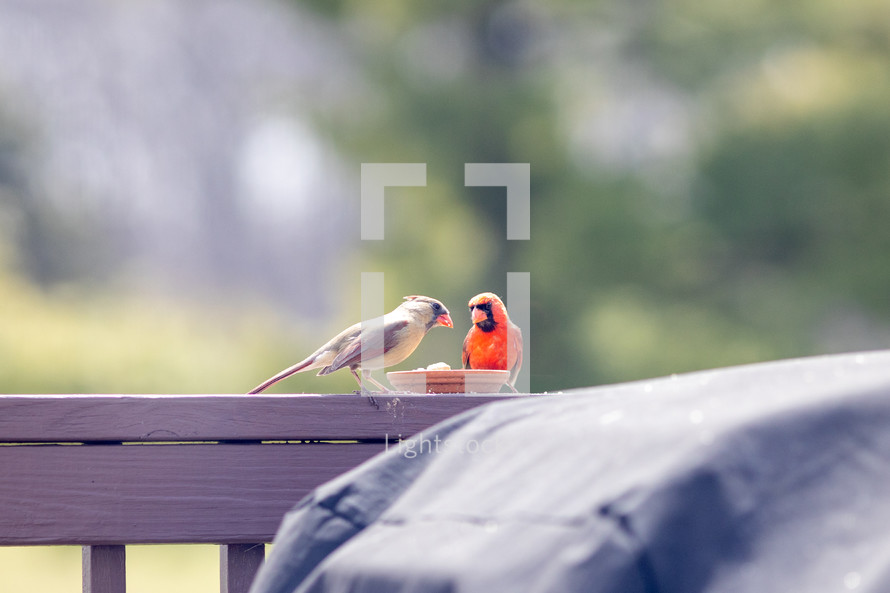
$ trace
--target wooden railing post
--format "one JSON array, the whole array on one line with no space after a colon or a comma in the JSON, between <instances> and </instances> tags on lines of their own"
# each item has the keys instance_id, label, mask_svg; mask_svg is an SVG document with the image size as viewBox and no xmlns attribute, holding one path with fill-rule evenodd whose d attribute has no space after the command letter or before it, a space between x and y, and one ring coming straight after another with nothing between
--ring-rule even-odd
<instances>
[{"instance_id":1,"label":"wooden railing post","mask_svg":"<svg viewBox=\"0 0 890 593\"><path fill-rule=\"evenodd\" d=\"M84 593L126 593L125 545L84 545L82 549L82 588Z\"/></svg>"},{"instance_id":2,"label":"wooden railing post","mask_svg":"<svg viewBox=\"0 0 890 593\"><path fill-rule=\"evenodd\" d=\"M255 544L225 544L220 546L220 593L247 593L254 577L264 559L265 545L261 543Z\"/></svg>"}]
</instances>

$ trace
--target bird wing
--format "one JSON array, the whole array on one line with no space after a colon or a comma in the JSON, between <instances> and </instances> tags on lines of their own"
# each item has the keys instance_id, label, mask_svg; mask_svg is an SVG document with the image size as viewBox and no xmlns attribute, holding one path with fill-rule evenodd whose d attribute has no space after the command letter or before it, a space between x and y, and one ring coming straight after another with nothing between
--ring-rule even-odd
<instances>
[{"instance_id":1,"label":"bird wing","mask_svg":"<svg viewBox=\"0 0 890 593\"><path fill-rule=\"evenodd\" d=\"M471 337L474 331L474 327L471 327L463 342L462 357L462 368L473 368L470 365L470 345Z\"/></svg>"},{"instance_id":2,"label":"bird wing","mask_svg":"<svg viewBox=\"0 0 890 593\"><path fill-rule=\"evenodd\" d=\"M397 343L397 333L408 325L408 320L401 319L384 323L382 333L378 324L368 334L365 340L361 340L363 331L358 333L352 340L334 359L329 366L324 369L324 375L346 367L361 366L363 341L369 351L365 354L367 358L376 358L389 352Z\"/></svg>"}]
</instances>

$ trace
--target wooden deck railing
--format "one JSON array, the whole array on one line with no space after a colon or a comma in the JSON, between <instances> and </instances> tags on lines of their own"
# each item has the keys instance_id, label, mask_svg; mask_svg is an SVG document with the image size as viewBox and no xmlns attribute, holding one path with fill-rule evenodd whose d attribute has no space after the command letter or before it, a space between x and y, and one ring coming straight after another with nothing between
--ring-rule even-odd
<instances>
[{"instance_id":1,"label":"wooden deck railing","mask_svg":"<svg viewBox=\"0 0 890 593\"><path fill-rule=\"evenodd\" d=\"M514 397L507 395L379 395L372 399L356 395L198 395L170 396L60 395L0 395L0 546L83 545L83 591L90 593L122 593L126 590L125 545L152 543L219 543L222 593L246 592L284 513L313 488L375 455L400 436L407 437L450 416L487 402Z\"/></svg>"}]
</instances>

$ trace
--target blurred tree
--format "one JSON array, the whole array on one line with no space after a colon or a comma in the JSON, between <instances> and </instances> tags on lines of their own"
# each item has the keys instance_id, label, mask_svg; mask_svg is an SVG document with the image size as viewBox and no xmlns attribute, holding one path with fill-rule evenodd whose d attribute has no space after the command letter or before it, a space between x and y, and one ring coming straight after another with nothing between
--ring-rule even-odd
<instances>
[{"instance_id":1,"label":"blurred tree","mask_svg":"<svg viewBox=\"0 0 890 593\"><path fill-rule=\"evenodd\" d=\"M531 271L533 300L533 389L550 389L825 351L819 332L842 302L888 324L888 234L883 230L890 219L888 43L890 30L879 2L769 5L753 0L729 5L673 1L643 4L497 1L440 6L391 2L374 5L347 1L308 3L338 26L371 84L371 94L355 99L355 117L327 113L324 126L348 162L428 162L428 188L389 190L386 242L365 249L365 264L391 270L398 285L429 284L455 304L483 289L503 291L506 271ZM530 162L532 174L532 241L504 241L505 203L496 189L462 187L464 162ZM850 347L880 346L881 335L859 334Z\"/></svg>"},{"instance_id":2,"label":"blurred tree","mask_svg":"<svg viewBox=\"0 0 890 593\"><path fill-rule=\"evenodd\" d=\"M758 0L705 4L683 0L641 3L507 0L442 4L291 0L300 36L276 28L274 38L300 41L274 52L265 46L226 77L231 60L213 59L225 47L236 57L279 20L271 9L246 38L225 36L232 18L247 18L240 9L156 13L163 32L170 18L189 18L216 46L174 27L181 51L154 54L148 65L182 61L168 73L190 91L191 105L205 104L189 68L207 75L218 103L206 121L159 95L163 127L149 123L110 137L120 147L134 130L164 131L144 146L175 146L182 122L207 127L210 158L183 172L193 204L188 220L166 210L142 241L166 258L172 277L201 277L201 257L179 270L180 253L193 245L228 286L277 285L280 302L300 301L318 319L339 310L329 329L335 330L357 320L359 270L386 272L386 308L393 308L403 294L424 293L442 298L454 313L457 329L432 334L408 365L459 361L460 342L470 321L463 304L482 289L506 293L506 272L529 271L532 289L531 361L532 389L551 390L773 358L890 345L890 233L890 16L884 1L771 4ZM54 208L58 195L89 202L59 180L52 199L34 181L37 136L9 117L0 119L0 231L15 253L8 258L45 288L43 293L21 284L9 265L0 280L16 308L33 299L73 343L92 330L90 303L116 280L118 258L129 258L115 217L94 208ZM387 189L385 242L358 242L358 173L361 162L426 162L427 187ZM464 162L525 162L531 165L532 218L531 241L506 241L504 189L464 187ZM302 96L292 102L293 122L273 91L276 114L252 132L233 115L255 66L272 62L282 70L307 51ZM267 343L290 347L273 355L236 331L227 337L243 344L220 355L230 360L272 355L280 363L240 366L245 389L314 348L328 331L276 322L263 325ZM249 178L270 196L253 200L232 189L243 174L217 163L236 163L243 138L251 139ZM111 319L130 336L145 334L133 317L158 320L130 295ZM166 331L188 351L188 331L206 331L185 302ZM179 378L192 369L166 358L153 374ZM105 82L132 99L135 111L144 96L112 76ZM154 172L151 150L139 150L136 169ZM297 378L282 389L318 389L318 379ZM24 318L45 333L39 309L20 309ZM299 157L301 174L271 183ZM104 384L93 375L67 383L84 389ZM82 281L73 298L59 296L70 281ZM332 389L351 388L349 376L329 381ZM145 204L151 201L158 182L141 187ZM270 162L270 155L285 148L287 162ZM254 302L245 319L267 308ZM141 74L150 82L158 70L154 65ZM179 172L175 150L165 163ZM148 379L125 384L163 386ZM331 260L299 257L311 251ZM109 36L110 47L128 35ZM95 293L83 287L101 279Z\"/></svg>"},{"instance_id":3,"label":"blurred tree","mask_svg":"<svg viewBox=\"0 0 890 593\"><path fill-rule=\"evenodd\" d=\"M0 108L0 228L5 248L13 248L19 261L19 269L40 285L45 286L68 282L106 280L114 274L123 254L118 245L110 245L117 233L104 233L103 224L110 221L99 219L86 209L75 214L68 210L60 208L34 188L35 178L30 168L40 155L38 136L7 110Z\"/></svg>"}]
</instances>

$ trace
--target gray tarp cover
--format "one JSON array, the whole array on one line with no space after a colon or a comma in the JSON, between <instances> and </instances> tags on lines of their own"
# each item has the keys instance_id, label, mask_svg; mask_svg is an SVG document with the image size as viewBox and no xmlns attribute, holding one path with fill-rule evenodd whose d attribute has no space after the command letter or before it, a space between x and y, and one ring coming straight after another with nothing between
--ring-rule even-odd
<instances>
[{"instance_id":1,"label":"gray tarp cover","mask_svg":"<svg viewBox=\"0 0 890 593\"><path fill-rule=\"evenodd\" d=\"M434 427L315 490L284 518L272 552L253 585L254 593L327 592L521 592L788 592L890 591L890 351L780 361L497 403L477 408Z\"/></svg>"}]
</instances>

